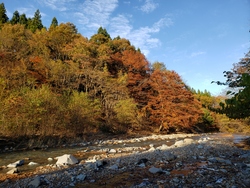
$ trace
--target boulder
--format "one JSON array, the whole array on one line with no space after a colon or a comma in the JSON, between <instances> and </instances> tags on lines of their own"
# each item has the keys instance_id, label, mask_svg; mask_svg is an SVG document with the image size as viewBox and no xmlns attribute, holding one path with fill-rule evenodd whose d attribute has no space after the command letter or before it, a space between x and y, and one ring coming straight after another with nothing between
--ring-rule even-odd
<instances>
[{"instance_id":1,"label":"boulder","mask_svg":"<svg viewBox=\"0 0 250 188\"><path fill-rule=\"evenodd\" d=\"M6 173L9 174L14 174L19 172L17 168L14 168L10 170Z\"/></svg>"},{"instance_id":2,"label":"boulder","mask_svg":"<svg viewBox=\"0 0 250 188\"><path fill-rule=\"evenodd\" d=\"M24 164L24 160L21 160L17 161L6 166L9 168L16 168L18 166L22 166Z\"/></svg>"},{"instance_id":3,"label":"boulder","mask_svg":"<svg viewBox=\"0 0 250 188\"><path fill-rule=\"evenodd\" d=\"M36 176L33 180L29 182L28 187L36 188L39 187L40 183L41 185L41 180L39 176Z\"/></svg>"},{"instance_id":4,"label":"boulder","mask_svg":"<svg viewBox=\"0 0 250 188\"><path fill-rule=\"evenodd\" d=\"M65 154L65 155L58 157L57 156L57 160L56 164L58 165L62 165L77 164L78 162L78 161L74 156L69 154Z\"/></svg>"}]
</instances>

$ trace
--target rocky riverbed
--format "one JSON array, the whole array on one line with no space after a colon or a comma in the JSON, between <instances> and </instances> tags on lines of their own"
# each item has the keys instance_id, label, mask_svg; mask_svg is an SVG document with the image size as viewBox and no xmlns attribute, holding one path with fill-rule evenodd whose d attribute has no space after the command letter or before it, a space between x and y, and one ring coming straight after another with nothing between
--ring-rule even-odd
<instances>
[{"instance_id":1,"label":"rocky riverbed","mask_svg":"<svg viewBox=\"0 0 250 188\"><path fill-rule=\"evenodd\" d=\"M57 163L42 166L38 166L35 171L27 173L0 174L0 187L49 187L53 188L60 187L127 187L135 188L146 187L204 187L208 188L217 187L224 187L233 188L250 187L250 151L236 146L232 135L224 135L216 136L216 134L192 135L178 134L180 135L156 135L145 137L126 140L113 140L99 141L100 146L109 143L115 146L119 143L119 147L108 148L104 148L94 151L95 155L83 160L74 160L79 159L88 151L84 150L76 152L72 157L76 158L72 160L77 164ZM144 142L148 140L160 141L162 145L150 144L146 146L132 147L129 143ZM169 144L168 139L176 139L175 143Z\"/></svg>"}]
</instances>

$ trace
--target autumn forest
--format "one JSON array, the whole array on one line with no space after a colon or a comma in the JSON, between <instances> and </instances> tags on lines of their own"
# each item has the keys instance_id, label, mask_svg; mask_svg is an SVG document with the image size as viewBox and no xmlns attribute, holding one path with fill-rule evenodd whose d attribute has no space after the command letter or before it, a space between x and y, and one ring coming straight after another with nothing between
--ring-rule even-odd
<instances>
[{"instance_id":1,"label":"autumn forest","mask_svg":"<svg viewBox=\"0 0 250 188\"><path fill-rule=\"evenodd\" d=\"M186 84L177 72L167 69L162 62L150 63L142 53L131 44L129 40L118 36L112 39L105 28L100 27L95 35L88 38L81 35L73 23L58 23L54 17L49 28L43 26L39 10L36 11L33 18L26 18L25 14L19 15L18 11L14 12L11 20L7 17L3 2L0 9L0 124L0 135L17 136L25 136L36 135L47 136L58 135L79 136L92 132L121 133L142 132L142 131L158 133L196 132L219 131L219 117L210 109L218 107L223 98L213 96L207 91L196 91Z\"/></svg>"}]
</instances>

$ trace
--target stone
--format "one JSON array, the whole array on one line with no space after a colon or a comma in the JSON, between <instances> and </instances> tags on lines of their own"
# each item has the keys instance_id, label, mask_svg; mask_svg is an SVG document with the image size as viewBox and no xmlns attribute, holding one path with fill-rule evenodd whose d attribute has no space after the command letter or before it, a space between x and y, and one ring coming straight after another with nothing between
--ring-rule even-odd
<instances>
[{"instance_id":1,"label":"stone","mask_svg":"<svg viewBox=\"0 0 250 188\"><path fill-rule=\"evenodd\" d=\"M80 175L76 176L76 180L81 181L85 180L86 176L85 174L78 174Z\"/></svg>"},{"instance_id":2,"label":"stone","mask_svg":"<svg viewBox=\"0 0 250 188\"><path fill-rule=\"evenodd\" d=\"M22 166L24 164L24 160L21 160L17 161L6 166L9 168L16 168L18 166Z\"/></svg>"},{"instance_id":3,"label":"stone","mask_svg":"<svg viewBox=\"0 0 250 188\"><path fill-rule=\"evenodd\" d=\"M109 169L114 170L118 170L118 166L115 164L111 166L110 165Z\"/></svg>"},{"instance_id":4,"label":"stone","mask_svg":"<svg viewBox=\"0 0 250 188\"><path fill-rule=\"evenodd\" d=\"M180 147L185 145L184 140L178 140L180 141L176 141L174 145L176 147Z\"/></svg>"},{"instance_id":5,"label":"stone","mask_svg":"<svg viewBox=\"0 0 250 188\"><path fill-rule=\"evenodd\" d=\"M50 157L46 160L50 161L53 161L53 158Z\"/></svg>"},{"instance_id":6,"label":"stone","mask_svg":"<svg viewBox=\"0 0 250 188\"><path fill-rule=\"evenodd\" d=\"M98 160L95 162L96 168L100 168L103 167L103 162L104 161Z\"/></svg>"},{"instance_id":7,"label":"stone","mask_svg":"<svg viewBox=\"0 0 250 188\"><path fill-rule=\"evenodd\" d=\"M199 149L203 149L203 146L202 145L198 145L197 148Z\"/></svg>"},{"instance_id":8,"label":"stone","mask_svg":"<svg viewBox=\"0 0 250 188\"><path fill-rule=\"evenodd\" d=\"M118 152L114 149L111 149L110 148L109 153L115 153Z\"/></svg>"},{"instance_id":9,"label":"stone","mask_svg":"<svg viewBox=\"0 0 250 188\"><path fill-rule=\"evenodd\" d=\"M147 163L148 161L148 159L147 158L144 158L140 159L137 163L138 165Z\"/></svg>"},{"instance_id":10,"label":"stone","mask_svg":"<svg viewBox=\"0 0 250 188\"><path fill-rule=\"evenodd\" d=\"M40 183L41 185L41 180L39 176L36 176L33 180L29 182L28 187L36 188L39 187Z\"/></svg>"},{"instance_id":11,"label":"stone","mask_svg":"<svg viewBox=\"0 0 250 188\"><path fill-rule=\"evenodd\" d=\"M176 159L176 156L173 154L169 152L164 152L163 155L164 159L168 161L170 161Z\"/></svg>"},{"instance_id":12,"label":"stone","mask_svg":"<svg viewBox=\"0 0 250 188\"><path fill-rule=\"evenodd\" d=\"M88 162L84 164L84 165L87 170L91 170L95 169L95 164L91 162Z\"/></svg>"},{"instance_id":13,"label":"stone","mask_svg":"<svg viewBox=\"0 0 250 188\"><path fill-rule=\"evenodd\" d=\"M169 149L169 146L165 145L167 144L162 144L164 145L157 147L157 149L161 150L165 150Z\"/></svg>"},{"instance_id":14,"label":"stone","mask_svg":"<svg viewBox=\"0 0 250 188\"><path fill-rule=\"evenodd\" d=\"M19 172L19 170L17 168L13 168L6 173L8 174L14 174Z\"/></svg>"},{"instance_id":15,"label":"stone","mask_svg":"<svg viewBox=\"0 0 250 188\"><path fill-rule=\"evenodd\" d=\"M78 162L78 161L74 156L69 154L66 154L64 155L56 158L59 160L55 163L58 165L68 165L77 164Z\"/></svg>"},{"instance_id":16,"label":"stone","mask_svg":"<svg viewBox=\"0 0 250 188\"><path fill-rule=\"evenodd\" d=\"M194 140L190 138L185 138L184 141L186 144L190 144L194 143Z\"/></svg>"},{"instance_id":17,"label":"stone","mask_svg":"<svg viewBox=\"0 0 250 188\"><path fill-rule=\"evenodd\" d=\"M161 168L157 168L153 166L154 167L149 168L149 172L153 174L159 173L163 171L162 170Z\"/></svg>"},{"instance_id":18,"label":"stone","mask_svg":"<svg viewBox=\"0 0 250 188\"><path fill-rule=\"evenodd\" d=\"M32 162L28 163L29 166L38 165L38 163Z\"/></svg>"},{"instance_id":19,"label":"stone","mask_svg":"<svg viewBox=\"0 0 250 188\"><path fill-rule=\"evenodd\" d=\"M152 147L147 151L152 152L156 150L154 147Z\"/></svg>"}]
</instances>

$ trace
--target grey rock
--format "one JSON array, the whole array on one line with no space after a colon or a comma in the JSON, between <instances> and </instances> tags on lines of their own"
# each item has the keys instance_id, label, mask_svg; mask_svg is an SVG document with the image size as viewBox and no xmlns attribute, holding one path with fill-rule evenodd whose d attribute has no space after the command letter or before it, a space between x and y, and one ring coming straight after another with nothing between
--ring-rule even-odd
<instances>
[{"instance_id":1,"label":"grey rock","mask_svg":"<svg viewBox=\"0 0 250 188\"><path fill-rule=\"evenodd\" d=\"M87 162L89 163L85 163L84 165L87 170L91 170L95 169L95 164L91 162Z\"/></svg>"},{"instance_id":2,"label":"grey rock","mask_svg":"<svg viewBox=\"0 0 250 188\"><path fill-rule=\"evenodd\" d=\"M38 176L36 176L33 180L29 182L28 187L33 188L35 188L39 187L40 183L41 185L41 178Z\"/></svg>"},{"instance_id":3,"label":"grey rock","mask_svg":"<svg viewBox=\"0 0 250 188\"><path fill-rule=\"evenodd\" d=\"M16 168L18 166L22 166L24 164L24 160L21 160L17 161L6 166L9 168Z\"/></svg>"},{"instance_id":4,"label":"grey rock","mask_svg":"<svg viewBox=\"0 0 250 188\"><path fill-rule=\"evenodd\" d=\"M163 155L164 159L168 161L170 161L176 159L176 156L173 154L169 152L164 152Z\"/></svg>"},{"instance_id":5,"label":"grey rock","mask_svg":"<svg viewBox=\"0 0 250 188\"><path fill-rule=\"evenodd\" d=\"M203 146L202 145L198 145L197 148L199 149L203 149Z\"/></svg>"},{"instance_id":6,"label":"grey rock","mask_svg":"<svg viewBox=\"0 0 250 188\"><path fill-rule=\"evenodd\" d=\"M55 163L58 165L62 165L77 164L78 162L78 161L74 156L69 154L66 154L64 155L56 158L59 160Z\"/></svg>"},{"instance_id":7,"label":"grey rock","mask_svg":"<svg viewBox=\"0 0 250 188\"><path fill-rule=\"evenodd\" d=\"M85 180L86 176L85 174L78 174L80 175L76 176L76 180L81 181Z\"/></svg>"},{"instance_id":8,"label":"grey rock","mask_svg":"<svg viewBox=\"0 0 250 188\"><path fill-rule=\"evenodd\" d=\"M149 170L150 173L154 174L162 172L162 169L161 168L157 168L153 166L153 168L152 166Z\"/></svg>"},{"instance_id":9,"label":"grey rock","mask_svg":"<svg viewBox=\"0 0 250 188\"><path fill-rule=\"evenodd\" d=\"M110 165L109 169L114 170L118 170L118 166L115 164L111 166Z\"/></svg>"}]
</instances>

